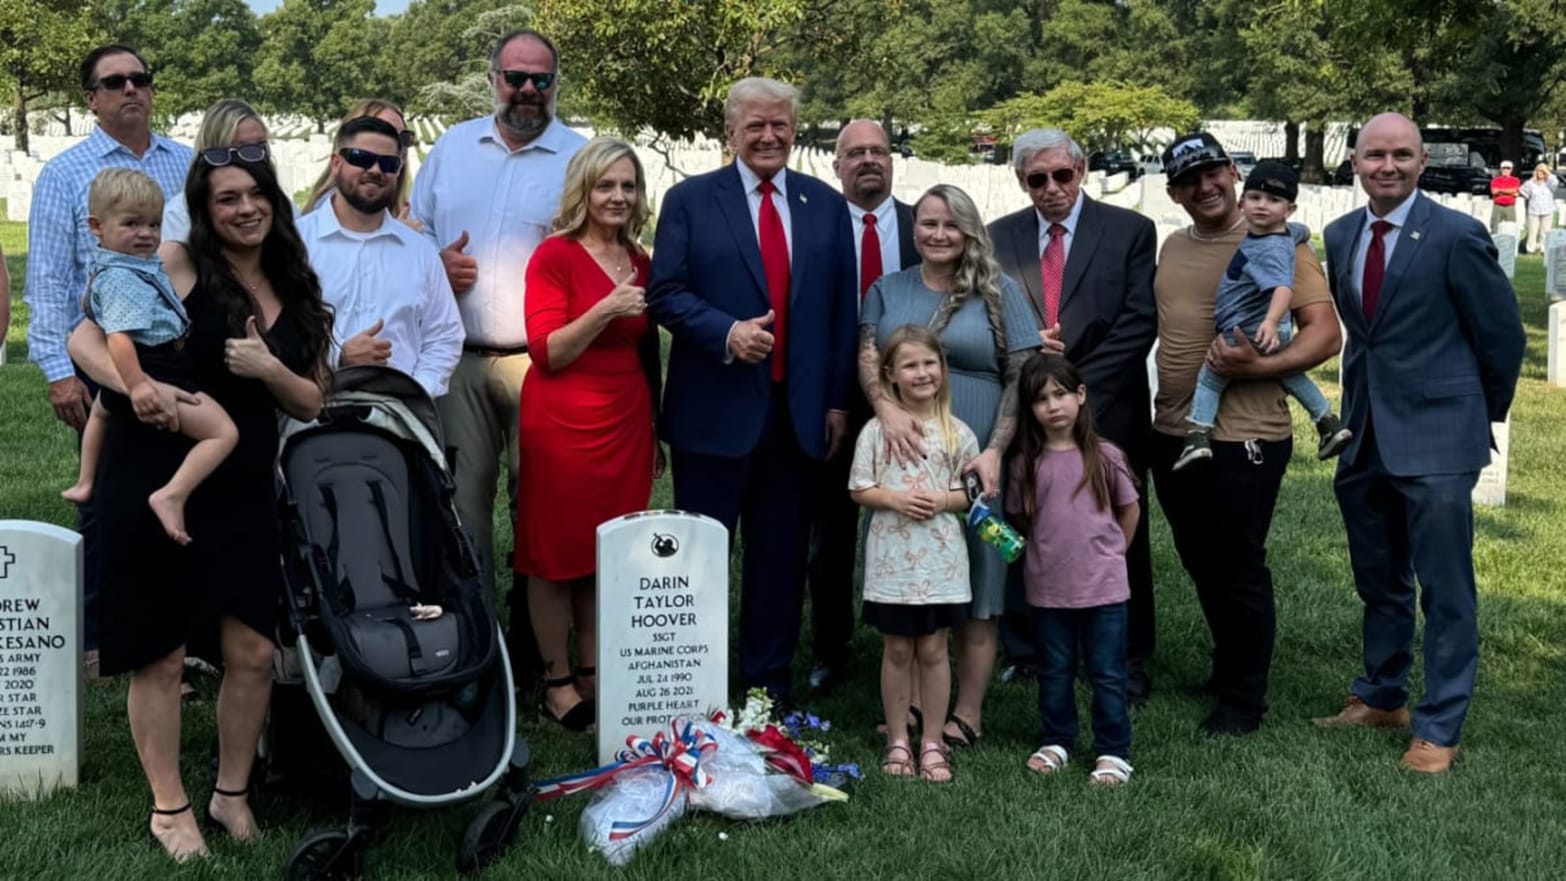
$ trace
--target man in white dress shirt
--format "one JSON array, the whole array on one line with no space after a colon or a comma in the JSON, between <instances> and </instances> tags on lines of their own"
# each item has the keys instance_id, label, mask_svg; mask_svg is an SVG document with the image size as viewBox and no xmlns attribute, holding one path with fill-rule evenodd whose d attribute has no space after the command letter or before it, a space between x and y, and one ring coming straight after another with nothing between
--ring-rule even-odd
<instances>
[{"instance_id":1,"label":"man in white dress shirt","mask_svg":"<svg viewBox=\"0 0 1566 881\"><path fill-rule=\"evenodd\" d=\"M517 425L521 385L529 365L524 314L525 270L534 249L548 234L559 205L567 164L587 140L554 118L559 57L551 42L533 30L521 30L500 37L490 57L489 75L496 113L454 125L435 142L415 181L410 212L440 251L466 332L464 350L439 411L452 448L458 513L474 537L487 586L495 582L493 517L499 462L505 458L514 500L518 449ZM535 677L539 665L524 590L511 593L508 641L520 685Z\"/></svg>"},{"instance_id":2,"label":"man in white dress shirt","mask_svg":"<svg viewBox=\"0 0 1566 881\"><path fill-rule=\"evenodd\" d=\"M321 282L323 297L335 310L333 363L339 366L386 364L412 376L435 399L443 395L463 349L464 330L439 252L427 239L393 217L388 210L395 200L403 168L397 131L389 124L372 116L347 121L339 131L330 165L335 191L328 201L299 221L299 231Z\"/></svg>"},{"instance_id":3,"label":"man in white dress shirt","mask_svg":"<svg viewBox=\"0 0 1566 881\"><path fill-rule=\"evenodd\" d=\"M846 444L821 470L808 565L814 656L809 682L813 689L826 693L846 677L854 624L854 570L859 508L846 493L853 446ZM893 171L890 140L878 122L861 119L844 126L837 139L833 169L840 182L851 216L860 298L881 275L895 273L920 262L912 241L913 221L911 206L892 197ZM872 414L856 384L850 393L848 437L856 437Z\"/></svg>"}]
</instances>

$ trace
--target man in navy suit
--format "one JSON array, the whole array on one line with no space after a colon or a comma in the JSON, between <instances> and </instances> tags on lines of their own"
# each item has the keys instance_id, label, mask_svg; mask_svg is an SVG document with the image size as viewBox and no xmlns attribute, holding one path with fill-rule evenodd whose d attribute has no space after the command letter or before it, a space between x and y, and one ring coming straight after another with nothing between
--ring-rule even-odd
<instances>
[{"instance_id":1,"label":"man in navy suit","mask_svg":"<svg viewBox=\"0 0 1566 881\"><path fill-rule=\"evenodd\" d=\"M848 212L842 197L822 181L785 169L796 135L798 90L774 80L748 77L731 87L725 106L725 127L734 164L681 182L668 191L660 212L649 287L648 311L672 336L661 423L670 449L676 505L744 530L739 651L743 686L765 688L783 700L791 697L791 664L800 631L811 503L818 466L847 442L847 407L855 369L857 302L855 255Z\"/></svg>"},{"instance_id":2,"label":"man in navy suit","mask_svg":"<svg viewBox=\"0 0 1566 881\"><path fill-rule=\"evenodd\" d=\"M808 569L811 604L811 625L815 662L808 677L812 689L826 693L846 675L854 623L854 574L860 510L846 492L854 445L846 442L820 471ZM876 121L860 119L846 124L838 135L833 166L848 205L858 270L856 291L860 298L881 275L897 272L921 262L913 243L912 207L892 196L893 171L891 146L887 134ZM873 414L857 384L850 391L848 438L853 439Z\"/></svg>"},{"instance_id":3,"label":"man in navy suit","mask_svg":"<svg viewBox=\"0 0 1566 881\"><path fill-rule=\"evenodd\" d=\"M1363 668L1341 713L1315 721L1322 726L1405 727L1415 619L1415 573L1423 590L1425 691L1412 716L1412 739L1401 763L1415 772L1444 773L1454 760L1474 685L1478 656L1471 492L1489 457L1492 422L1505 421L1519 375L1525 340L1516 300L1484 225L1419 195L1416 183L1428 159L1417 126L1399 114L1376 116L1359 132L1352 163L1370 204L1331 223L1325 230L1331 290L1349 335L1342 362L1345 425L1355 433L1340 462L1335 487L1346 528L1356 586L1364 605Z\"/></svg>"}]
</instances>

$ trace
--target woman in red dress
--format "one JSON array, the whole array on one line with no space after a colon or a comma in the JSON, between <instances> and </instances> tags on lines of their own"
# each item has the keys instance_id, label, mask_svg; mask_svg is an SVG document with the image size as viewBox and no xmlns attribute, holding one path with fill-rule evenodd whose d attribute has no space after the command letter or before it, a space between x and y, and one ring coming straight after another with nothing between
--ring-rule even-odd
<instances>
[{"instance_id":1,"label":"woman in red dress","mask_svg":"<svg viewBox=\"0 0 1566 881\"><path fill-rule=\"evenodd\" d=\"M596 528L602 522L647 507L653 478L662 473L663 457L655 437L655 416L660 380L658 334L644 313L649 259L636 240L648 216L643 170L631 145L612 138L596 138L581 149L570 162L554 234L535 250L527 268L525 313L532 365L521 390L519 425L519 485L515 570L527 577L528 603L547 678L540 713L574 731L586 731L594 722ZM578 665L573 672L568 658L568 631L575 623Z\"/></svg>"}]
</instances>

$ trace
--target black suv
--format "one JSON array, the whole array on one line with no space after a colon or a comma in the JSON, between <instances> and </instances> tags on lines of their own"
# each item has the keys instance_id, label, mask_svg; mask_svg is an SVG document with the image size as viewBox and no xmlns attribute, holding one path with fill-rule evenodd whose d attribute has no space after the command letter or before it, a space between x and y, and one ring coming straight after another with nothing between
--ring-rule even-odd
<instances>
[{"instance_id":1,"label":"black suv","mask_svg":"<svg viewBox=\"0 0 1566 881\"><path fill-rule=\"evenodd\" d=\"M1101 171L1109 175L1121 173L1127 173L1130 180L1136 180L1143 172L1142 167L1130 153L1118 151L1097 152L1090 155L1087 167L1089 171Z\"/></svg>"}]
</instances>

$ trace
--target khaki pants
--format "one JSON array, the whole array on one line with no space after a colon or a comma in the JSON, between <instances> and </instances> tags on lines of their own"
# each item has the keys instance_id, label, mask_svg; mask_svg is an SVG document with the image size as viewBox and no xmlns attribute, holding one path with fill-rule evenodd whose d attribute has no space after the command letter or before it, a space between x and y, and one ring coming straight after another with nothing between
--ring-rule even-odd
<instances>
[{"instance_id":1,"label":"khaki pants","mask_svg":"<svg viewBox=\"0 0 1566 881\"><path fill-rule=\"evenodd\" d=\"M1516 223L1516 205L1500 205L1492 204L1492 212L1490 230L1492 234L1497 232L1501 223L1506 222Z\"/></svg>"},{"instance_id":2,"label":"khaki pants","mask_svg":"<svg viewBox=\"0 0 1566 881\"><path fill-rule=\"evenodd\" d=\"M1528 214L1527 219L1527 251L1536 254L1542 253L1544 235L1552 226L1553 215L1540 215Z\"/></svg>"},{"instance_id":3,"label":"khaki pants","mask_svg":"<svg viewBox=\"0 0 1566 881\"><path fill-rule=\"evenodd\" d=\"M527 353L498 357L464 351L450 380L448 392L438 403L448 448L455 448L454 475L457 513L476 541L484 586L493 592L495 583L494 536L494 510L500 459L506 459L514 522L514 498L518 464L518 414L521 385L531 363Z\"/></svg>"}]
</instances>

